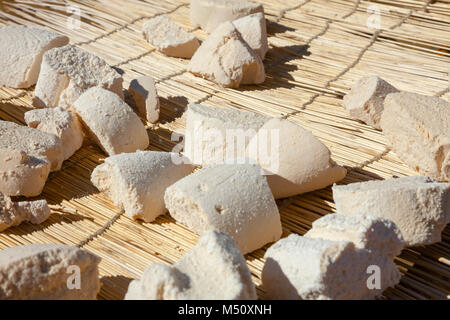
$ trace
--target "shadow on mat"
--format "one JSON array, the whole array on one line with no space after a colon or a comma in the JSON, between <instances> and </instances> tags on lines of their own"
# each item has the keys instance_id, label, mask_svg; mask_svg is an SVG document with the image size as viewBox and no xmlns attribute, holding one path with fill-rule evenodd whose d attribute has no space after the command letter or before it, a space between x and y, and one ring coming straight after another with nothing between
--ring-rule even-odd
<instances>
[{"instance_id":1,"label":"shadow on mat","mask_svg":"<svg viewBox=\"0 0 450 320\"><path fill-rule=\"evenodd\" d=\"M342 180L336 183L336 184L341 185L346 185L352 183L369 181L378 180L384 180L384 178L372 172L370 172L364 169L357 169L355 170L348 166L344 166L347 170L347 176Z\"/></svg>"},{"instance_id":2,"label":"shadow on mat","mask_svg":"<svg viewBox=\"0 0 450 320\"><path fill-rule=\"evenodd\" d=\"M0 111L10 117L8 120L0 118L0 120L9 121L14 122L21 125L25 125L25 120L24 122L23 114L28 111L33 110L33 108L15 104L8 102L0 102ZM13 118L12 114L13 115L18 113L22 114L17 118Z\"/></svg>"},{"instance_id":3,"label":"shadow on mat","mask_svg":"<svg viewBox=\"0 0 450 320\"><path fill-rule=\"evenodd\" d=\"M289 27L283 25L272 21L266 20L267 35L270 36L274 36L290 31L296 31L296 29Z\"/></svg>"},{"instance_id":4,"label":"shadow on mat","mask_svg":"<svg viewBox=\"0 0 450 320\"><path fill-rule=\"evenodd\" d=\"M297 86L294 82L294 77L290 74L298 69L297 65L289 64L289 61L301 59L305 56L309 56L311 54L308 50L309 46L305 45L291 45L291 46L272 48L267 52L266 59L264 62L266 77L265 81L261 84L255 85L242 85L236 90L241 91L264 91L269 89L286 88L293 88Z\"/></svg>"},{"instance_id":5,"label":"shadow on mat","mask_svg":"<svg viewBox=\"0 0 450 320\"><path fill-rule=\"evenodd\" d=\"M28 222L21 223L19 226L11 227L2 232L2 234L9 235L21 236L25 236L37 231L42 231L55 224L60 224L64 223L69 224L77 221L86 220L94 221L94 218L84 216L80 214L74 214L65 212L53 211L49 218L41 224L37 225L32 224Z\"/></svg>"},{"instance_id":6,"label":"shadow on mat","mask_svg":"<svg viewBox=\"0 0 450 320\"><path fill-rule=\"evenodd\" d=\"M48 178L42 194L50 204L59 204L64 200L70 200L83 198L87 196L99 193L96 187L90 181L92 172L98 165L102 163L100 160L106 156L98 146L91 144L85 144L82 148L75 153L72 157L64 162L60 171L51 172Z\"/></svg>"},{"instance_id":7,"label":"shadow on mat","mask_svg":"<svg viewBox=\"0 0 450 320\"><path fill-rule=\"evenodd\" d=\"M268 278L270 284L274 285L273 280L278 284L276 287L283 287L283 292L291 298L298 297L297 290L283 271L281 267L276 260L272 259L273 258L268 258L263 268L263 269L270 270L270 275L278 275L276 280ZM260 290L265 293L260 295L263 300L269 298L265 292L264 288L263 288L262 284L256 287Z\"/></svg>"},{"instance_id":8,"label":"shadow on mat","mask_svg":"<svg viewBox=\"0 0 450 320\"><path fill-rule=\"evenodd\" d=\"M184 113L187 109L189 102L187 98L183 96L175 96L167 98L159 97L160 103L160 118L158 122L162 124L166 124L174 121L178 118L182 117Z\"/></svg>"},{"instance_id":9,"label":"shadow on mat","mask_svg":"<svg viewBox=\"0 0 450 320\"><path fill-rule=\"evenodd\" d=\"M128 289L129 283L134 279L120 275L118 276L105 276L100 279L102 285L100 291L98 295L98 299L108 299L123 300Z\"/></svg>"}]
</instances>

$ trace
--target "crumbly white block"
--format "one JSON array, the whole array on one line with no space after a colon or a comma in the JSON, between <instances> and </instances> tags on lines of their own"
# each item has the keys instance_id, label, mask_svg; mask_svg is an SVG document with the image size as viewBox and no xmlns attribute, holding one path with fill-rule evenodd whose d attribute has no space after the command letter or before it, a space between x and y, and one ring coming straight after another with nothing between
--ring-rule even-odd
<instances>
[{"instance_id":1,"label":"crumbly white block","mask_svg":"<svg viewBox=\"0 0 450 320\"><path fill-rule=\"evenodd\" d=\"M377 76L362 77L358 82L356 82L348 94L344 96L343 103L352 118L360 120L377 129L381 129L380 122L381 116L384 109L384 101L387 95L391 93L400 92L397 89L384 80Z\"/></svg>"},{"instance_id":2,"label":"crumbly white block","mask_svg":"<svg viewBox=\"0 0 450 320\"><path fill-rule=\"evenodd\" d=\"M56 171L60 169L64 160L61 141L56 135L25 126L19 125L15 123L0 120L0 148L8 148L25 152L27 155L44 158L48 159L51 163L51 170Z\"/></svg>"},{"instance_id":3,"label":"crumbly white block","mask_svg":"<svg viewBox=\"0 0 450 320\"><path fill-rule=\"evenodd\" d=\"M178 154L174 153L150 151L139 151L134 153L126 153L106 158L104 163L95 168L91 176L92 183L101 191L107 193L109 197L113 200L115 205L124 208L126 215L133 219L141 219L147 222L152 222L159 216L165 214L167 210L164 203L164 193L167 187L189 174L194 170L194 166L188 163L187 159L179 158Z\"/></svg>"},{"instance_id":4,"label":"crumbly white block","mask_svg":"<svg viewBox=\"0 0 450 320\"><path fill-rule=\"evenodd\" d=\"M41 131L54 134L59 137L61 141L64 161L68 159L82 146L84 137L82 127L76 115L69 111L66 111L61 108L46 108L42 109L36 109L26 112L24 116L25 121L30 128L35 128Z\"/></svg>"},{"instance_id":5,"label":"crumbly white block","mask_svg":"<svg viewBox=\"0 0 450 320\"><path fill-rule=\"evenodd\" d=\"M16 203L15 206L16 210L23 216L24 216L26 220L33 224L39 224L47 220L51 213L51 211L46 200L38 200L34 201L21 201Z\"/></svg>"},{"instance_id":6,"label":"crumbly white block","mask_svg":"<svg viewBox=\"0 0 450 320\"><path fill-rule=\"evenodd\" d=\"M226 21L232 21L245 16L258 12L264 13L264 10L262 4L254 2L237 0L190 0L190 20L193 25L198 26L210 33L222 23Z\"/></svg>"},{"instance_id":7,"label":"crumbly white block","mask_svg":"<svg viewBox=\"0 0 450 320\"><path fill-rule=\"evenodd\" d=\"M3 231L13 225L14 220L16 220L15 217L14 205L10 197L1 193L0 194L0 232Z\"/></svg>"},{"instance_id":8,"label":"crumbly white block","mask_svg":"<svg viewBox=\"0 0 450 320\"><path fill-rule=\"evenodd\" d=\"M174 266L170 266L154 263L148 266L144 271L140 279L131 281L128 287L128 290L125 296L124 300L184 300L189 299L182 293L189 289L190 283L188 275L182 273Z\"/></svg>"},{"instance_id":9,"label":"crumbly white block","mask_svg":"<svg viewBox=\"0 0 450 320\"><path fill-rule=\"evenodd\" d=\"M258 165L220 165L203 168L180 180L167 189L164 197L166 206L174 219L186 225L197 234L201 234L210 229L216 229L230 234L243 254L251 252L260 248L266 244L278 240L281 236L282 230L279 212L265 177L261 173L261 169Z\"/></svg>"},{"instance_id":10,"label":"crumbly white block","mask_svg":"<svg viewBox=\"0 0 450 320\"><path fill-rule=\"evenodd\" d=\"M69 42L69 38L44 29L26 26L18 26L6 26L0 28L0 86L6 86L16 88L27 88L32 86L37 83L41 65L42 57L45 52L53 48L63 46Z\"/></svg>"},{"instance_id":11,"label":"crumbly white block","mask_svg":"<svg viewBox=\"0 0 450 320\"><path fill-rule=\"evenodd\" d=\"M427 96L410 93L394 93L387 96L384 103L384 111L381 120L381 125L384 134L387 138L394 152L410 167L416 170L422 175L431 177L439 181L450 181L450 102L431 96Z\"/></svg>"},{"instance_id":12,"label":"crumbly white block","mask_svg":"<svg viewBox=\"0 0 450 320\"><path fill-rule=\"evenodd\" d=\"M283 198L324 188L344 178L347 172L346 169L336 164L331 158L331 153L327 147L309 131L294 123L283 119L274 118L270 120L259 129L258 134L251 139L248 147L247 156L253 159L256 159L262 168L266 170L268 183L276 199Z\"/></svg>"},{"instance_id":13,"label":"crumbly white block","mask_svg":"<svg viewBox=\"0 0 450 320\"><path fill-rule=\"evenodd\" d=\"M0 299L29 300L80 300L95 299L100 289L98 266L101 259L87 251L76 247L54 244L33 244L14 247L0 251ZM77 275L74 271L78 266L80 273L80 290L71 286L76 283L69 277Z\"/></svg>"},{"instance_id":14,"label":"crumbly white block","mask_svg":"<svg viewBox=\"0 0 450 320\"><path fill-rule=\"evenodd\" d=\"M138 113L142 116L146 118L147 121L151 123L155 123L158 121L160 113L160 104L155 85L154 79L149 76L142 76L131 81L128 89L134 99Z\"/></svg>"},{"instance_id":15,"label":"crumbly white block","mask_svg":"<svg viewBox=\"0 0 450 320\"><path fill-rule=\"evenodd\" d=\"M187 68L189 72L214 82L224 87L238 88L240 84L258 84L264 82L265 78L264 66L261 59L249 46L242 37L240 33L231 22L224 22L208 36L195 53L189 63Z\"/></svg>"},{"instance_id":16,"label":"crumbly white block","mask_svg":"<svg viewBox=\"0 0 450 320\"><path fill-rule=\"evenodd\" d=\"M6 147L0 147L0 192L9 196L20 196L31 197L38 196L42 192L48 176L50 172L51 164L47 158L40 156L35 156L27 154L27 152Z\"/></svg>"},{"instance_id":17,"label":"crumbly white block","mask_svg":"<svg viewBox=\"0 0 450 320\"><path fill-rule=\"evenodd\" d=\"M236 247L232 238L226 234L215 230L211 230L204 233L200 238L196 246L191 249L179 262L172 266L157 264L152 264L147 267L140 280L135 280L130 283L125 299L130 300L257 300L255 287L251 279L251 275L244 258Z\"/></svg>"},{"instance_id":18,"label":"crumbly white block","mask_svg":"<svg viewBox=\"0 0 450 320\"><path fill-rule=\"evenodd\" d=\"M91 136L97 143L108 155L112 155L146 149L149 144L149 139L145 127L139 118L133 111L119 96L112 92L98 87L93 87L81 95L74 104L74 109L81 119L83 124L87 127Z\"/></svg>"},{"instance_id":19,"label":"crumbly white block","mask_svg":"<svg viewBox=\"0 0 450 320\"><path fill-rule=\"evenodd\" d=\"M186 58L191 58L200 45L199 40L192 34L188 32L168 17L164 15L161 15L146 21L143 25L142 31L145 39L165 55L173 57Z\"/></svg>"},{"instance_id":20,"label":"crumbly white block","mask_svg":"<svg viewBox=\"0 0 450 320\"><path fill-rule=\"evenodd\" d=\"M382 255L374 254L369 250L356 248L352 242L346 241L334 241L319 239L313 239L293 234L288 237L278 241L267 250L265 256L266 260L262 273L262 283L268 299L311 300L326 300L373 299L381 295L385 289L398 283L401 277L400 273L390 257ZM378 266L381 272L380 289L369 289L368 283L372 274L370 270L370 266Z\"/></svg>"},{"instance_id":21,"label":"crumbly white block","mask_svg":"<svg viewBox=\"0 0 450 320\"><path fill-rule=\"evenodd\" d=\"M264 15L261 11L238 19L232 22L237 29L240 33L242 37L249 46L253 49L255 53L259 55L262 61L264 59L269 47L268 46L266 23Z\"/></svg>"},{"instance_id":22,"label":"crumbly white block","mask_svg":"<svg viewBox=\"0 0 450 320\"><path fill-rule=\"evenodd\" d=\"M245 158L246 154L246 148L250 140L264 124L270 119L260 114L235 109L218 107L196 104L189 104L186 119L186 124L184 154L194 163L199 165L218 164L223 164L230 160L238 158Z\"/></svg>"},{"instance_id":23,"label":"crumbly white block","mask_svg":"<svg viewBox=\"0 0 450 320\"><path fill-rule=\"evenodd\" d=\"M400 254L404 247L404 239L398 227L391 220L365 215L346 216L337 214L329 214L313 222L312 227L304 236L311 238L318 238L336 241L350 241L354 243L357 248L367 249L371 251L375 254L390 256L392 258Z\"/></svg>"},{"instance_id":24,"label":"crumbly white block","mask_svg":"<svg viewBox=\"0 0 450 320\"><path fill-rule=\"evenodd\" d=\"M88 89L96 86L101 87L117 94L123 99L122 84L123 80L120 74L106 63L103 59L70 45L53 49L46 52L43 57L39 78L36 85L33 103L35 107L60 107L64 109L70 109L75 101Z\"/></svg>"},{"instance_id":25,"label":"crumbly white block","mask_svg":"<svg viewBox=\"0 0 450 320\"><path fill-rule=\"evenodd\" d=\"M424 245L441 241L441 232L450 221L450 183L439 183L427 177L405 177L380 181L371 181L338 186L333 186L333 194L337 213L342 215L353 216L360 214L364 214L391 220L395 223L401 232L407 246Z\"/></svg>"},{"instance_id":26,"label":"crumbly white block","mask_svg":"<svg viewBox=\"0 0 450 320\"><path fill-rule=\"evenodd\" d=\"M39 224L47 220L51 213L51 211L46 201L45 200L29 201L16 202L12 202L10 198L4 194L0 193L0 231L3 231L9 227L16 226L20 224L25 221L27 221L33 224Z\"/></svg>"}]
</instances>

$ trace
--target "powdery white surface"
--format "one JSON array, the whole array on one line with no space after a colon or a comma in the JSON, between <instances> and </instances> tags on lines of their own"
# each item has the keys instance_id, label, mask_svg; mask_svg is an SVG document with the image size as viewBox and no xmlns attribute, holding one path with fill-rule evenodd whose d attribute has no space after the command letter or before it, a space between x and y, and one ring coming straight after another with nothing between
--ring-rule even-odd
<instances>
[{"instance_id":1,"label":"powdery white surface","mask_svg":"<svg viewBox=\"0 0 450 320\"><path fill-rule=\"evenodd\" d=\"M13 149L9 147L0 147L0 192L10 196L18 196L33 197L41 194L51 169L51 163L47 158L40 155L36 155L30 154L23 150Z\"/></svg>"},{"instance_id":2,"label":"powdery white surface","mask_svg":"<svg viewBox=\"0 0 450 320\"><path fill-rule=\"evenodd\" d=\"M84 300L95 299L100 289L98 266L101 259L87 251L76 247L54 244L32 244L0 250L0 299L29 300ZM77 266L80 270L80 284L81 290L69 289L67 283L69 278L73 272L69 273L71 266Z\"/></svg>"},{"instance_id":3,"label":"powdery white surface","mask_svg":"<svg viewBox=\"0 0 450 320\"><path fill-rule=\"evenodd\" d=\"M228 21L232 21L251 14L259 12L263 13L264 11L262 4L254 2L237 0L190 0L190 21L195 26L199 26L206 31L210 33L218 27L222 23Z\"/></svg>"},{"instance_id":4,"label":"powdery white surface","mask_svg":"<svg viewBox=\"0 0 450 320\"><path fill-rule=\"evenodd\" d=\"M157 264L151 264L144 272L140 280L135 280L130 283L125 299L130 300L257 300L255 287L252 281L250 272L242 255L236 247L232 238L227 234L214 230L210 230L200 237L198 242L182 259L172 266Z\"/></svg>"},{"instance_id":5,"label":"powdery white surface","mask_svg":"<svg viewBox=\"0 0 450 320\"><path fill-rule=\"evenodd\" d=\"M44 54L39 78L36 85L33 103L36 107L60 107L64 109L68 109L72 107L73 103L88 89L96 86L101 87L117 94L123 99L122 84L123 80L120 74L106 63L103 59L70 45L50 50Z\"/></svg>"},{"instance_id":6,"label":"powdery white surface","mask_svg":"<svg viewBox=\"0 0 450 320\"><path fill-rule=\"evenodd\" d=\"M373 299L381 295L385 289L398 283L401 276L391 257L375 254L371 250L357 248L351 241L333 241L321 239L314 239L293 234L277 242L268 249L265 254L266 261L262 273L262 281L268 299L281 299L328 300ZM370 275L367 271L369 267L375 265L381 270L380 289L369 289L367 282Z\"/></svg>"},{"instance_id":7,"label":"powdery white surface","mask_svg":"<svg viewBox=\"0 0 450 320\"><path fill-rule=\"evenodd\" d=\"M404 247L404 240L402 235L395 223L390 220L363 214L352 216L347 216L336 214L329 214L320 218L313 222L312 228L303 236L313 238L319 238L336 241L350 241L354 243L357 248L367 249L371 251L375 254L386 255L392 258L400 254Z\"/></svg>"},{"instance_id":8,"label":"powdery white surface","mask_svg":"<svg viewBox=\"0 0 450 320\"><path fill-rule=\"evenodd\" d=\"M263 13L259 12L237 19L232 22L237 29L240 33L245 42L260 56L263 61L268 50L268 43L267 36L266 21Z\"/></svg>"},{"instance_id":9,"label":"powdery white surface","mask_svg":"<svg viewBox=\"0 0 450 320\"><path fill-rule=\"evenodd\" d=\"M145 117L147 121L151 123L155 123L158 121L160 113L160 104L154 80L151 76L142 76L131 81L128 89L131 94L132 95L138 112L141 116Z\"/></svg>"},{"instance_id":10,"label":"powdery white surface","mask_svg":"<svg viewBox=\"0 0 450 320\"><path fill-rule=\"evenodd\" d=\"M150 151L139 151L134 153L126 153L106 158L104 163L95 168L91 176L92 183L102 192L106 192L116 205L125 209L126 215L133 219L141 219L147 222L152 222L159 216L167 212L164 202L164 193L167 187L189 174L194 170L194 166L183 162L187 162L187 159L179 158L179 155L174 153ZM181 161L177 164L175 161Z\"/></svg>"},{"instance_id":11,"label":"powdery white surface","mask_svg":"<svg viewBox=\"0 0 450 320\"><path fill-rule=\"evenodd\" d=\"M9 227L16 226L26 221L35 224L39 224L47 220L51 213L46 200L12 202L10 198L4 194L0 193L0 231L3 231Z\"/></svg>"},{"instance_id":12,"label":"powdery white surface","mask_svg":"<svg viewBox=\"0 0 450 320\"><path fill-rule=\"evenodd\" d=\"M387 96L384 103L384 111L380 122L383 133L387 138L393 150L399 157L404 162L411 168L416 170L422 175L431 177L439 181L450 181L450 102L436 97L422 95L411 93L394 93Z\"/></svg>"},{"instance_id":13,"label":"powdery white surface","mask_svg":"<svg viewBox=\"0 0 450 320\"><path fill-rule=\"evenodd\" d=\"M26 112L24 116L25 121L29 127L37 129L41 131L53 134L59 137L61 141L64 161L68 159L79 149L80 149L83 143L84 135L81 125L76 115L71 112L63 110L62 108L46 108L42 109L36 109Z\"/></svg>"},{"instance_id":14,"label":"powdery white surface","mask_svg":"<svg viewBox=\"0 0 450 320\"><path fill-rule=\"evenodd\" d=\"M282 230L279 212L266 180L259 166L255 165L226 165L208 166L189 175L167 188L164 199L171 216L179 222L184 224L197 234L202 234L209 229L216 229L230 234L243 254L248 253L260 248L268 243L276 241L281 237Z\"/></svg>"},{"instance_id":15,"label":"powdery white surface","mask_svg":"<svg viewBox=\"0 0 450 320\"><path fill-rule=\"evenodd\" d=\"M43 54L50 49L68 44L69 38L44 29L26 26L6 26L0 28L0 86L6 86L16 88L27 88L33 86L37 82L40 70Z\"/></svg>"},{"instance_id":16,"label":"powdery white surface","mask_svg":"<svg viewBox=\"0 0 450 320\"><path fill-rule=\"evenodd\" d=\"M184 58L191 58L200 45L199 41L194 35L189 33L174 22L167 16L162 15L148 20L143 24L143 32L145 39L160 51L169 56Z\"/></svg>"},{"instance_id":17,"label":"powdery white surface","mask_svg":"<svg viewBox=\"0 0 450 320\"><path fill-rule=\"evenodd\" d=\"M355 83L348 94L344 96L343 103L352 118L360 120L377 129L381 129L380 122L381 116L384 109L384 100L389 93L394 93L400 91L378 76L367 76L369 77L364 77Z\"/></svg>"},{"instance_id":18,"label":"powdery white surface","mask_svg":"<svg viewBox=\"0 0 450 320\"><path fill-rule=\"evenodd\" d=\"M294 123L287 120L275 118L265 123L259 130L257 135L250 140L248 147L247 155L251 158L256 159L262 168L266 170L268 182L273 194L276 199L283 198L316 190L324 188L344 178L347 172L345 168L336 164L331 158L331 153L327 147L309 131Z\"/></svg>"},{"instance_id":19,"label":"powdery white surface","mask_svg":"<svg viewBox=\"0 0 450 320\"><path fill-rule=\"evenodd\" d=\"M225 22L210 34L195 53L189 63L187 68L189 72L214 82L224 87L236 88L243 84L259 84L265 81L265 75L264 66L260 57L250 48L234 25L230 22Z\"/></svg>"},{"instance_id":20,"label":"powdery white surface","mask_svg":"<svg viewBox=\"0 0 450 320\"><path fill-rule=\"evenodd\" d=\"M89 132L91 136L104 151L109 155L133 152L146 149L149 144L149 139L145 127L139 118L133 111L119 96L112 92L99 87L93 87L81 95L74 104L74 110L78 115Z\"/></svg>"},{"instance_id":21,"label":"powdery white surface","mask_svg":"<svg viewBox=\"0 0 450 320\"><path fill-rule=\"evenodd\" d=\"M51 170L56 171L60 169L64 160L61 141L56 135L25 126L19 125L15 123L0 120L0 148L7 148L25 152L28 155L48 159L51 163Z\"/></svg>"},{"instance_id":22,"label":"powdery white surface","mask_svg":"<svg viewBox=\"0 0 450 320\"><path fill-rule=\"evenodd\" d=\"M352 216L363 214L392 220L400 230L408 246L423 245L430 244L441 241L441 232L450 221L450 183L439 183L428 177L402 177L404 178L391 179L380 181L371 181L351 184L343 186L333 186L333 193L337 214Z\"/></svg>"},{"instance_id":23,"label":"powdery white surface","mask_svg":"<svg viewBox=\"0 0 450 320\"><path fill-rule=\"evenodd\" d=\"M190 104L188 107L186 121L185 143L184 150L185 154L193 163L201 165L216 164L224 164L228 159L241 158L245 157L246 147L251 139L269 118L262 115L250 112L234 109L195 104ZM240 137L245 136L243 141L227 141L227 134L232 134L231 130ZM235 143L233 147L232 143Z\"/></svg>"}]
</instances>

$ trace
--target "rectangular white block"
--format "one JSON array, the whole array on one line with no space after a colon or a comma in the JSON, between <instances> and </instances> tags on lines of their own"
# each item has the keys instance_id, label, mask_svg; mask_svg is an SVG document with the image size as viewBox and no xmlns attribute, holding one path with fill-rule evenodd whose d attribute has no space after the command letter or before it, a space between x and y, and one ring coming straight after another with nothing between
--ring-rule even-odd
<instances>
[{"instance_id":1,"label":"rectangular white block","mask_svg":"<svg viewBox=\"0 0 450 320\"><path fill-rule=\"evenodd\" d=\"M251 252L260 248L266 244L277 240L281 237L282 230L279 212L265 177L261 173L261 168L256 165L219 165L203 168L184 178L167 188L164 199L171 216L181 223L186 224L194 233L201 234L208 230L215 229L230 234L243 254Z\"/></svg>"},{"instance_id":2,"label":"rectangular white block","mask_svg":"<svg viewBox=\"0 0 450 320\"><path fill-rule=\"evenodd\" d=\"M114 204L124 209L127 216L133 219L141 219L147 222L152 222L159 216L167 212L164 202L164 193L169 186L192 172L195 166L183 162L187 162L187 159L181 158L178 154L174 153L150 151L139 151L134 153L126 153L106 158L104 163L95 168L91 176L91 181L100 191L104 192L113 200Z\"/></svg>"},{"instance_id":3,"label":"rectangular white block","mask_svg":"<svg viewBox=\"0 0 450 320\"><path fill-rule=\"evenodd\" d=\"M288 197L324 188L336 182L341 180L346 176L347 170L334 162L331 158L331 152L324 144L309 131L290 121L277 118L272 118L259 128L258 132L250 141L247 148L247 155L249 158L256 159L258 163L266 172L268 182L273 194L276 199Z\"/></svg>"},{"instance_id":4,"label":"rectangular white block","mask_svg":"<svg viewBox=\"0 0 450 320\"><path fill-rule=\"evenodd\" d=\"M232 21L251 14L259 12L263 13L264 11L262 4L254 2L237 0L190 0L190 20L193 25L197 26L201 26L201 28L210 33L222 23L228 21Z\"/></svg>"},{"instance_id":5,"label":"rectangular white block","mask_svg":"<svg viewBox=\"0 0 450 320\"><path fill-rule=\"evenodd\" d=\"M44 29L19 25L4 26L0 28L0 86L6 86L16 88L27 88L33 86L37 82L41 66L42 58L45 52L53 48L63 46L69 43L69 38Z\"/></svg>"},{"instance_id":6,"label":"rectangular white block","mask_svg":"<svg viewBox=\"0 0 450 320\"><path fill-rule=\"evenodd\" d=\"M265 81L265 70L260 56L253 51L236 28L231 22L224 22L207 37L192 57L188 65L187 70L197 76L207 79L216 83L223 87L237 88L242 84L259 84Z\"/></svg>"},{"instance_id":7,"label":"rectangular white block","mask_svg":"<svg viewBox=\"0 0 450 320\"><path fill-rule=\"evenodd\" d=\"M430 177L439 181L450 181L450 102L435 97L409 93L394 93L387 96L384 103L384 110L381 119L381 127L393 150L405 164L417 171L422 175Z\"/></svg>"},{"instance_id":8,"label":"rectangular white block","mask_svg":"<svg viewBox=\"0 0 450 320\"><path fill-rule=\"evenodd\" d=\"M98 265L101 259L87 251L76 247L54 244L30 244L32 245L19 246L6 249L0 251L0 299L5 300L95 300L100 288ZM79 271L80 289L73 288L74 282L69 277L76 274L74 270Z\"/></svg>"},{"instance_id":9,"label":"rectangular white block","mask_svg":"<svg viewBox=\"0 0 450 320\"><path fill-rule=\"evenodd\" d=\"M243 39L250 47L254 52L260 56L261 60L264 60L266 54L269 48L268 45L267 35L266 22L263 12L258 12L238 19L231 22L237 29L240 33Z\"/></svg>"},{"instance_id":10,"label":"rectangular white block","mask_svg":"<svg viewBox=\"0 0 450 320\"><path fill-rule=\"evenodd\" d=\"M155 85L154 79L149 76L143 76L138 78L134 79L130 82L129 91L133 97L138 112L141 116L145 117L148 122L153 123L157 122L159 118L160 110L160 104Z\"/></svg>"},{"instance_id":11,"label":"rectangular white block","mask_svg":"<svg viewBox=\"0 0 450 320\"><path fill-rule=\"evenodd\" d=\"M68 109L72 108L74 102L88 89L97 86L111 91L119 95L123 100L122 84L123 80L120 74L102 59L92 54L70 45L62 47L51 49L44 54L41 67L41 71L35 89L35 96L33 100L33 105L42 108L60 107L64 109Z\"/></svg>"},{"instance_id":12,"label":"rectangular white block","mask_svg":"<svg viewBox=\"0 0 450 320\"><path fill-rule=\"evenodd\" d=\"M404 177L379 181L371 181L338 186L333 186L333 194L337 213L342 215L351 216L362 214L392 220L400 230L407 246L425 245L441 241L441 232L450 221L450 183L439 183L428 177Z\"/></svg>"},{"instance_id":13,"label":"rectangular white block","mask_svg":"<svg viewBox=\"0 0 450 320\"><path fill-rule=\"evenodd\" d=\"M381 295L385 289L398 283L401 276L391 257L375 254L369 250L356 248L352 242L346 241L333 241L321 239L313 239L293 234L277 242L268 249L265 255L266 261L262 273L263 288L266 292L266 297L271 299L308 300L350 300L373 299ZM378 272L380 289L367 285L372 283L369 278L374 273L370 270L375 267Z\"/></svg>"},{"instance_id":14,"label":"rectangular white block","mask_svg":"<svg viewBox=\"0 0 450 320\"><path fill-rule=\"evenodd\" d=\"M391 93L400 92L397 89L384 80L377 76L362 77L358 82L356 82L353 86L348 94L344 96L343 103L352 118L360 120L377 129L381 129L380 121L384 108L384 101L387 95Z\"/></svg>"},{"instance_id":15,"label":"rectangular white block","mask_svg":"<svg viewBox=\"0 0 450 320\"><path fill-rule=\"evenodd\" d=\"M227 160L246 157L246 148L251 139L269 118L259 114L235 109L218 107L196 104L190 104L187 111L186 124L184 153L193 163L201 165L216 164L222 164L227 163Z\"/></svg>"},{"instance_id":16,"label":"rectangular white block","mask_svg":"<svg viewBox=\"0 0 450 320\"><path fill-rule=\"evenodd\" d=\"M48 159L39 155L30 154L23 150L12 149L7 147L0 147L0 192L9 196L20 196L31 197L38 196L42 192L51 168L51 164Z\"/></svg>"},{"instance_id":17,"label":"rectangular white block","mask_svg":"<svg viewBox=\"0 0 450 320\"><path fill-rule=\"evenodd\" d=\"M199 41L195 35L189 33L180 26L165 15L162 15L146 21L143 26L143 34L146 40L160 51L168 56L183 58L191 58L200 45Z\"/></svg>"},{"instance_id":18,"label":"rectangular white block","mask_svg":"<svg viewBox=\"0 0 450 320\"><path fill-rule=\"evenodd\" d=\"M74 104L74 109L89 132L94 141L109 155L133 152L146 149L149 144L149 139L145 127L138 116L132 110L119 96L112 92L99 87L95 87L88 90L80 96Z\"/></svg>"},{"instance_id":19,"label":"rectangular white block","mask_svg":"<svg viewBox=\"0 0 450 320\"><path fill-rule=\"evenodd\" d=\"M335 241L350 241L354 243L357 248L366 249L371 251L375 254L389 256L393 258L400 254L405 245L403 237L395 223L390 220L361 214L353 216L347 216L336 214L329 214L313 222L312 227L304 236L311 238L318 238Z\"/></svg>"}]
</instances>

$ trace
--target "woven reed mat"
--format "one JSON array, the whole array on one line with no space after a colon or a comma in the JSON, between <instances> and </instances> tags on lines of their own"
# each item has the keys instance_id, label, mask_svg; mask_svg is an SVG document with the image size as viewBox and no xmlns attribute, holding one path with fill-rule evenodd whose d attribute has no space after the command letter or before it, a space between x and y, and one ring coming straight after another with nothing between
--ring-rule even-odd
<instances>
[{"instance_id":1,"label":"woven reed mat","mask_svg":"<svg viewBox=\"0 0 450 320\"><path fill-rule=\"evenodd\" d=\"M263 84L256 86L244 86L238 89L224 89L184 71L188 60L167 57L157 51L142 38L140 28L147 17L166 14L203 40L207 35L192 26L189 21L189 1L164 0L40 1L20 0L16 1L0 1L0 25L22 24L37 25L70 36L71 43L96 54L123 71L126 88L131 78L146 74L155 77L161 101L161 123L147 126L152 150L171 150L176 143L171 138L172 133L182 134L184 127L183 113L189 102L203 102L211 106L221 105L258 112L269 116L284 117L310 130L331 149L335 161L348 167L349 174L341 184L416 174L386 147L386 140L382 134L366 125L350 119L342 104L342 97L356 80L368 74L377 74L402 90L443 97L448 100L450 49L450 1L389 0L377 1L311 0L263 0L267 19L270 48L265 62L267 78ZM106 157L97 146L87 144L65 163L62 170L51 175L42 196L51 203L54 212L48 221L37 227L27 223L0 233L0 249L31 243L58 243L81 246L102 258L100 269L102 288L99 299L122 299L131 280L139 277L150 262L172 264L196 243L198 237L166 214L152 223L143 223L130 220L89 182L90 173ZM405 249L396 261L403 275L400 284L384 293L385 299L448 299L450 292L450 228L446 227L441 243L423 247ZM315 219L335 211L331 190L328 188L279 202L284 233L305 234ZM32 90L16 90L0 87L0 118L24 124L23 113L31 108ZM266 247L246 256L260 298L264 297L260 279ZM376 3L381 15L381 29L368 28L366 24ZM79 29L70 29L76 19L78 8L81 16Z\"/></svg>"}]
</instances>

